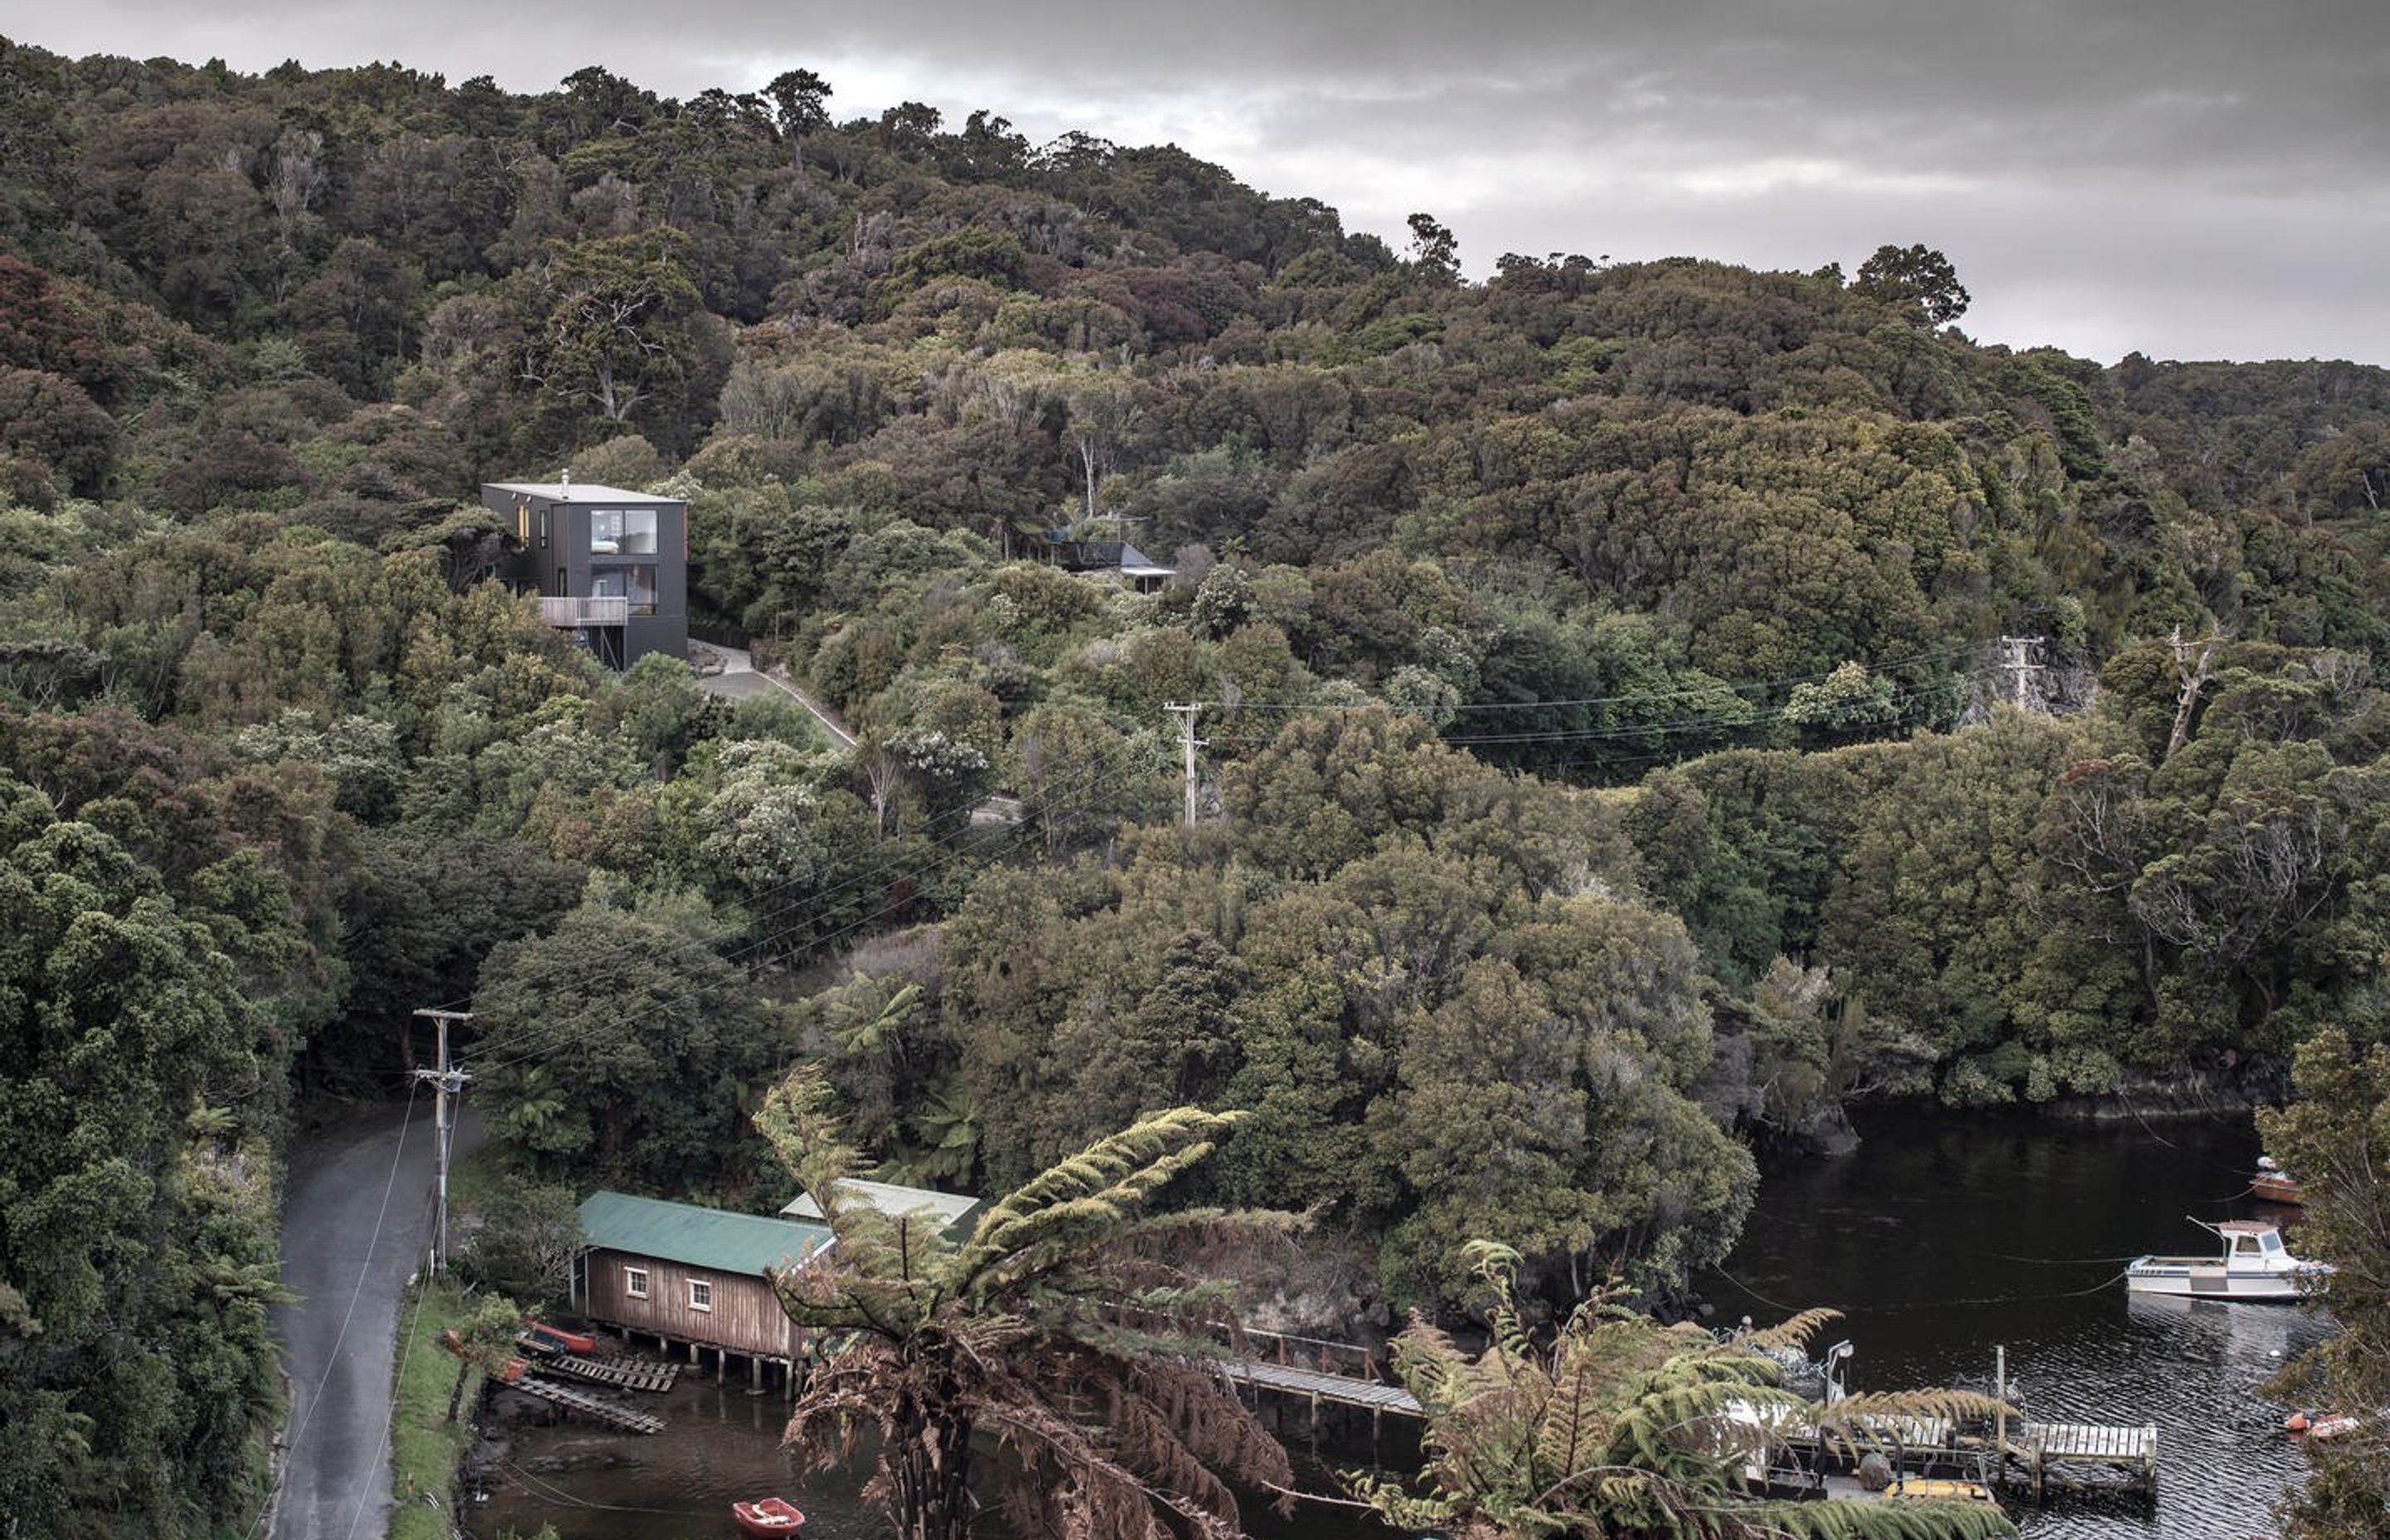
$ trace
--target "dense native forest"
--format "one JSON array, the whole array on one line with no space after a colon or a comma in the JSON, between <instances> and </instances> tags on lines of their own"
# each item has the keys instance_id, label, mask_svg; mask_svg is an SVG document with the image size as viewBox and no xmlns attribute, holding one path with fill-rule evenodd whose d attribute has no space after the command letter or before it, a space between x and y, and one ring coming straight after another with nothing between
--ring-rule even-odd
<instances>
[{"instance_id":1,"label":"dense native forest","mask_svg":"<svg viewBox=\"0 0 2390 1540\"><path fill-rule=\"evenodd\" d=\"M954 125L918 103L844 122L813 74L675 102L594 68L537 96L382 66L319 72L57 57L0 40L0 1508L36 1527L204 1534L253 1498L276 1396L266 1340L280 1157L309 1097L405 1096L411 1009L470 1002L474 1098L532 1175L739 1205L784 1199L751 1114L791 1064L819 1066L867 1158L912 1179L996 1190L1150 1109L1189 1102L1249 1114L1192 1185L1204 1200L1307 1210L1354 1304L1433 1303L1462 1290L1461 1241L1498 1238L1536 1288L1664 1287L1730 1245L1753 1195L1754 1138L1831 1138L1869 1097L1976 1105L2274 1095L2296 1046L2334 1020L2372 1031L2390 941L2389 372L2343 364L2098 364L1969 341L1958 273L1921 244L1811 274L1510 254L1467 281L1453 231L1421 214L1404 250L1174 149L1026 140L988 111ZM486 576L508 534L473 507L477 483L563 472L689 499L696 617L841 711L861 741L840 749L791 701L721 701L668 658L610 675ZM1130 539L1177 575L1146 595L1043 560L1055 538ZM1182 828L1177 704L1202 703L1198 821Z\"/></svg>"}]
</instances>

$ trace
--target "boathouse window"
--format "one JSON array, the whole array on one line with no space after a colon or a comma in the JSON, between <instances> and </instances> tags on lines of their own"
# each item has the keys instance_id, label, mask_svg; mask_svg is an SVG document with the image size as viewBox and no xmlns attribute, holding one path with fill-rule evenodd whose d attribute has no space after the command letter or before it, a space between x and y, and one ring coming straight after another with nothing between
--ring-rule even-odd
<instances>
[{"instance_id":1,"label":"boathouse window","mask_svg":"<svg viewBox=\"0 0 2390 1540\"><path fill-rule=\"evenodd\" d=\"M625 1267L624 1272L625 1293L631 1298L645 1299L649 1296L649 1273L646 1268Z\"/></svg>"},{"instance_id":2,"label":"boathouse window","mask_svg":"<svg viewBox=\"0 0 2390 1540\"><path fill-rule=\"evenodd\" d=\"M689 1303L691 1310L711 1311L711 1282L691 1279L689 1283Z\"/></svg>"}]
</instances>

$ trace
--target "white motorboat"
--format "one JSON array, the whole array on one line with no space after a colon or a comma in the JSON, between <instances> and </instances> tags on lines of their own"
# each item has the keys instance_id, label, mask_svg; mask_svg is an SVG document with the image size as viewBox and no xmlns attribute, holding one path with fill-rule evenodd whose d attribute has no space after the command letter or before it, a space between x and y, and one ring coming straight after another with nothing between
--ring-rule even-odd
<instances>
[{"instance_id":1,"label":"white motorboat","mask_svg":"<svg viewBox=\"0 0 2390 1540\"><path fill-rule=\"evenodd\" d=\"M2204 1257L2145 1255L2130 1263L2125 1271L2128 1290L2139 1293L2230 1301L2291 1302L2317 1290L2332 1270L2328 1264L2299 1260L2288 1252L2277 1226L2260 1221L2229 1221L2215 1224L2192 1220L2219 1236L2222 1254Z\"/></svg>"}]
</instances>

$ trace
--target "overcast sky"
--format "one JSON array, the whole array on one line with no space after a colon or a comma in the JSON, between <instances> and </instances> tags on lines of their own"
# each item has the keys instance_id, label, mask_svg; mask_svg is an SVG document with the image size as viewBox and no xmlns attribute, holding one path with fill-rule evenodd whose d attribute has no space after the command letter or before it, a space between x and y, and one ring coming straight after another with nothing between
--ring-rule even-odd
<instances>
[{"instance_id":1,"label":"overcast sky","mask_svg":"<svg viewBox=\"0 0 2390 1540\"><path fill-rule=\"evenodd\" d=\"M823 74L842 120L913 98L961 116L986 107L1039 143L1073 128L1128 144L1176 142L1274 195L1317 197L1401 249L1406 214L1425 210L1453 228L1472 276L1508 250L1644 258L1684 253L1776 268L1853 267L1879 244L1923 241L1947 252L1975 298L1963 327L1982 340L2053 344L2107 362L2137 349L2158 358L2390 357L2390 0L932 0L820 6L777 0L0 0L0 34L57 51L223 59L253 71L290 57L317 69L380 58L534 92L593 62L665 94L752 89L792 65Z\"/></svg>"}]
</instances>

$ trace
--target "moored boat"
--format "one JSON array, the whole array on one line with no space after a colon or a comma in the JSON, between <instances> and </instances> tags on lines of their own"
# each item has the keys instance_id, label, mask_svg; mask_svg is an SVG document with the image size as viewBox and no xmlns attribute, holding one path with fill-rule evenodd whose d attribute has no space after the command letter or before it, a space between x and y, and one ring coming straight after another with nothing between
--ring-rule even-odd
<instances>
[{"instance_id":1,"label":"moored boat","mask_svg":"<svg viewBox=\"0 0 2390 1540\"><path fill-rule=\"evenodd\" d=\"M2303 1206L2303 1193L2299 1181L2269 1156L2260 1155L2251 1185L2252 1196L2262 1201L2290 1206Z\"/></svg>"},{"instance_id":2,"label":"moored boat","mask_svg":"<svg viewBox=\"0 0 2390 1540\"><path fill-rule=\"evenodd\" d=\"M732 1517L742 1531L752 1535L769 1536L791 1534L801 1529L805 1521L804 1515L792 1505L777 1496L731 1504Z\"/></svg>"},{"instance_id":3,"label":"moored boat","mask_svg":"<svg viewBox=\"0 0 2390 1540\"><path fill-rule=\"evenodd\" d=\"M2145 1255L2130 1263L2125 1271L2128 1291L2225 1301L2292 1302L2318 1287L2331 1270L2328 1264L2303 1261L2288 1252L2277 1226L2260 1221L2229 1221L2215 1224L2193 1220L2220 1237L2221 1256L2202 1257Z\"/></svg>"}]
</instances>

